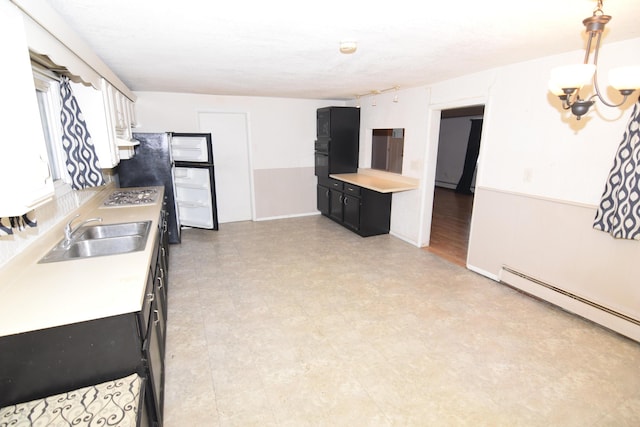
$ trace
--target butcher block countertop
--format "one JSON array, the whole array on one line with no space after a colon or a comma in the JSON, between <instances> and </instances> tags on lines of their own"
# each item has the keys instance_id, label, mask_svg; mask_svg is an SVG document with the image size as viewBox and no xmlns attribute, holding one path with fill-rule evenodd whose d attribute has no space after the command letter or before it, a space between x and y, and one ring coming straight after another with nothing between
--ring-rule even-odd
<instances>
[{"instance_id":1,"label":"butcher block countertop","mask_svg":"<svg viewBox=\"0 0 640 427\"><path fill-rule=\"evenodd\" d=\"M18 255L0 269L0 336L9 335L138 311L142 307L149 268L152 258L163 197L164 187L146 187L157 189L159 194L155 202L150 204L109 207L103 206L103 201L115 191L121 190L110 185L51 229L47 231ZM102 217L102 224L152 220L152 224L144 250L130 253L46 263L37 262L64 237L63 228L67 221L77 214L81 216L72 222L75 227L87 218Z\"/></svg>"},{"instance_id":2,"label":"butcher block countertop","mask_svg":"<svg viewBox=\"0 0 640 427\"><path fill-rule=\"evenodd\" d=\"M419 188L419 180L409 177L388 172L370 169L358 169L358 173L336 174L328 175L332 178L378 192L382 193L386 193L406 191Z\"/></svg>"}]
</instances>

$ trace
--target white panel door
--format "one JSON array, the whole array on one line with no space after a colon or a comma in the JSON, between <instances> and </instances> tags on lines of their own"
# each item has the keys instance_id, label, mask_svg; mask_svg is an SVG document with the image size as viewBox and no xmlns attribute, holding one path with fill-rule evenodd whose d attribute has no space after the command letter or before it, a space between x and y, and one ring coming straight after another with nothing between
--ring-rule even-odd
<instances>
[{"instance_id":1,"label":"white panel door","mask_svg":"<svg viewBox=\"0 0 640 427\"><path fill-rule=\"evenodd\" d=\"M211 133L216 185L218 219L219 223L252 220L252 192L251 188L247 122L246 113L236 113L200 112L199 117L199 127L202 132Z\"/></svg>"}]
</instances>

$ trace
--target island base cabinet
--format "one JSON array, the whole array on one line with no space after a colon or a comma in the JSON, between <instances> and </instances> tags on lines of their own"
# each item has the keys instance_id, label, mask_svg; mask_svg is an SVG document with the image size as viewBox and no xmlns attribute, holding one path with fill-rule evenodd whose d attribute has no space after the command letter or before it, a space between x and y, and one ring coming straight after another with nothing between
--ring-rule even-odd
<instances>
[{"instance_id":1,"label":"island base cabinet","mask_svg":"<svg viewBox=\"0 0 640 427\"><path fill-rule=\"evenodd\" d=\"M342 195L343 211L343 224L349 228L353 229L356 232L360 230L360 223L361 199L356 197L351 196L347 194Z\"/></svg>"},{"instance_id":2,"label":"island base cabinet","mask_svg":"<svg viewBox=\"0 0 640 427\"><path fill-rule=\"evenodd\" d=\"M330 203L329 214L330 218L339 222L343 222L344 215L344 211L343 200L344 196L343 192L334 189L330 189Z\"/></svg>"},{"instance_id":3,"label":"island base cabinet","mask_svg":"<svg viewBox=\"0 0 640 427\"><path fill-rule=\"evenodd\" d=\"M329 178L319 178L317 187L318 209L322 215L326 216L363 237L385 234L389 234L392 193L382 193Z\"/></svg>"},{"instance_id":4,"label":"island base cabinet","mask_svg":"<svg viewBox=\"0 0 640 427\"><path fill-rule=\"evenodd\" d=\"M368 236L384 234L388 234L390 227L391 205L392 197L392 193L381 193L371 190L362 188L361 197L360 222L358 233L363 236Z\"/></svg>"}]
</instances>

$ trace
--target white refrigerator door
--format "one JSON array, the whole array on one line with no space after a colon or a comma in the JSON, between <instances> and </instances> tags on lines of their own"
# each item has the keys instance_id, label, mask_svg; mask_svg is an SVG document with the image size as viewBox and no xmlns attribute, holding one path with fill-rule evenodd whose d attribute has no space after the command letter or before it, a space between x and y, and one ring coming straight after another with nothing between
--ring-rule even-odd
<instances>
[{"instance_id":1,"label":"white refrigerator door","mask_svg":"<svg viewBox=\"0 0 640 427\"><path fill-rule=\"evenodd\" d=\"M202 228L213 229L214 223L212 201L211 176L211 168L200 168L174 167L176 197L181 225Z\"/></svg>"},{"instance_id":2,"label":"white refrigerator door","mask_svg":"<svg viewBox=\"0 0 640 427\"><path fill-rule=\"evenodd\" d=\"M171 139L171 151L174 162L189 162L208 163L208 142L205 136L174 136Z\"/></svg>"}]
</instances>

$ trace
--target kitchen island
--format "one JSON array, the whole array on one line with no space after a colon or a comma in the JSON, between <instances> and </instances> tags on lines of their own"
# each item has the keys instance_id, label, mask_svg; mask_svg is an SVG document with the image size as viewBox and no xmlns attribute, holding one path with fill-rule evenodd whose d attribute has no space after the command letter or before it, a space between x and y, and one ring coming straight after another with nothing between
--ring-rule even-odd
<instances>
[{"instance_id":1,"label":"kitchen island","mask_svg":"<svg viewBox=\"0 0 640 427\"><path fill-rule=\"evenodd\" d=\"M365 237L389 233L390 223L392 193L412 190L418 188L418 180L393 173L369 169L358 169L358 173L330 174L328 178L318 176L317 197L317 204L319 212L363 237Z\"/></svg>"},{"instance_id":2,"label":"kitchen island","mask_svg":"<svg viewBox=\"0 0 640 427\"><path fill-rule=\"evenodd\" d=\"M382 193L389 193L405 191L417 189L419 185L419 181L417 179L393 173L370 169L359 169L357 173L335 174L330 174L329 177L335 179L375 191Z\"/></svg>"}]
</instances>

